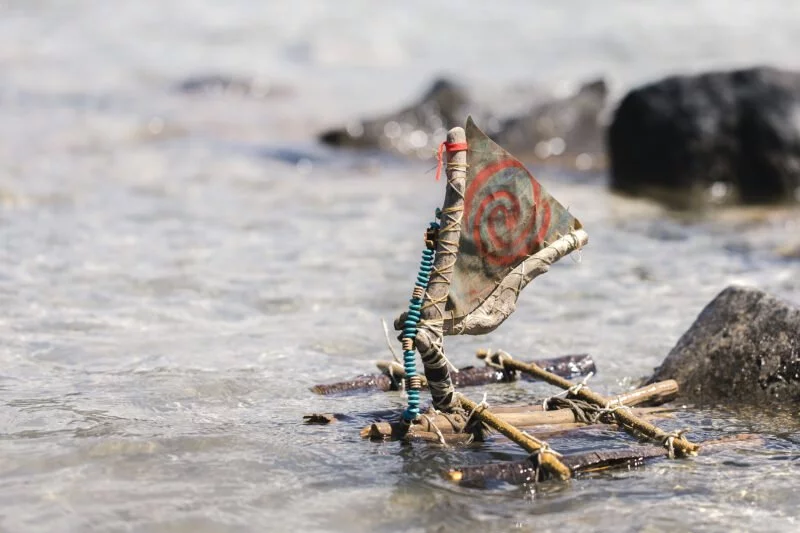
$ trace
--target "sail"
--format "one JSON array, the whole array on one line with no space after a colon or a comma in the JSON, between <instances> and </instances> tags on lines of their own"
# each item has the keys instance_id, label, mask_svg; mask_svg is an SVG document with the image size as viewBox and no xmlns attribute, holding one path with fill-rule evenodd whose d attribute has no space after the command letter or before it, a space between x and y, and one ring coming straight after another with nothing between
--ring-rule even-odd
<instances>
[{"instance_id":1,"label":"sail","mask_svg":"<svg viewBox=\"0 0 800 533\"><path fill-rule=\"evenodd\" d=\"M465 129L468 147L467 156L468 167L465 188L465 198L459 249L449 290L447 308L456 320L467 315L484 301L506 275L523 261L560 237L582 226L576 219L538 183L519 161L490 139L468 118Z\"/></svg>"}]
</instances>

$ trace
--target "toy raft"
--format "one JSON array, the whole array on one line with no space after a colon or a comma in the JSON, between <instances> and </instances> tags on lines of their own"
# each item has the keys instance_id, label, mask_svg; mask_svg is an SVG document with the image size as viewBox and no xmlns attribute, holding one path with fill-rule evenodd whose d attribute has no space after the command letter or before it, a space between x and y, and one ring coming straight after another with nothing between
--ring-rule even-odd
<instances>
[{"instance_id":1,"label":"toy raft","mask_svg":"<svg viewBox=\"0 0 800 533\"><path fill-rule=\"evenodd\" d=\"M373 440L427 441L450 447L484 440L491 431L499 432L530 454L522 461L449 469L444 476L455 483L480 486L494 480L525 484L550 479L565 480L580 474L615 467L629 467L657 457L683 458L728 447L755 444L759 439L746 434L697 444L687 438L687 431L666 432L653 423L670 412L660 406L677 396L678 384L670 380L610 397L593 392L586 381L597 370L590 356L580 355L524 362L501 350L477 352L487 366L453 370L445 356L444 337L451 335L483 335L496 329L513 313L522 290L558 260L588 244L588 236L581 223L536 181L520 162L486 136L469 117L465 128L452 128L439 151L440 167L444 156L447 179L444 203L425 233L425 246L408 310L395 321L403 351L403 362L379 362L380 373L311 389L320 394L337 394L373 390L406 392L408 408L388 420L374 422L361 430L361 436ZM491 406L484 400L476 403L455 388L514 381L520 376L541 381L562 390L549 398L537 400L529 405ZM616 428L650 444L564 456L549 446L545 439L597 426ZM428 411L420 411L420 392L425 387L430 393L432 404ZM305 418L308 423L331 423L337 415L310 415ZM421 357L425 375L417 374L416 353ZM580 382L569 379L584 376Z\"/></svg>"}]
</instances>

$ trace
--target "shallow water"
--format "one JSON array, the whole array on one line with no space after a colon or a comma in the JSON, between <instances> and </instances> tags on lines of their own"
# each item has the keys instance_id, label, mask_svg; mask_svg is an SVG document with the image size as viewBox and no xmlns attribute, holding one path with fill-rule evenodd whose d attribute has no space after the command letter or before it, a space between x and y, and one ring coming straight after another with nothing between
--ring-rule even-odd
<instances>
[{"instance_id":1,"label":"shallow water","mask_svg":"<svg viewBox=\"0 0 800 533\"><path fill-rule=\"evenodd\" d=\"M672 71L764 61L797 66L798 23L787 3L693 2L675 10L673 2L580 4L506 2L455 13L417 1L391 7L356 1L330 3L194 2L6 1L0 1L0 195L0 528L7 531L450 531L563 530L580 527L611 531L796 531L799 523L800 423L797 416L721 410L684 411L665 427L694 426L697 439L753 430L765 435L766 447L649 466L560 484L482 491L453 488L439 478L440 470L455 465L521 457L518 451L496 439L468 450L362 442L358 435L369 411L402 408L398 393L322 399L307 388L372 370L372 360L388 358L380 323L403 309L415 272L422 232L442 196L428 164L331 154L310 142L318 128L407 100L437 72L455 72L476 85L532 84L555 88L595 74L609 74L618 93L633 83ZM542 167L536 176L584 222L592 241L579 258L565 259L528 289L515 316L489 337L448 339L450 358L458 365L472 364L475 347L495 346L526 357L591 351L601 372L591 382L601 391L621 390L655 367L708 301L731 282L750 283L800 303L799 264L776 253L781 246L797 242L797 214L737 212L699 221L680 220L647 203L616 198L605 192L600 175L580 178ZM187 76L206 73L241 74L289 88L273 96L183 95L172 89ZM538 384L512 384L468 391L493 403L552 393ZM356 418L323 429L299 424L307 412L345 412ZM589 449L597 439L553 439L553 446L566 451ZM625 438L605 435L603 443L621 445ZM484 37L461 42L462 33Z\"/></svg>"}]
</instances>

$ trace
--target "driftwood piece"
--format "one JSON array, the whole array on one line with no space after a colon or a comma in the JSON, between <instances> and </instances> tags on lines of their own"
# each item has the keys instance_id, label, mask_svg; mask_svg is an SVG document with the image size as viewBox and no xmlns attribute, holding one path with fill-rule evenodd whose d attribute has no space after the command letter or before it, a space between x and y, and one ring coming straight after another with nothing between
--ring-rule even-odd
<instances>
[{"instance_id":1,"label":"driftwood piece","mask_svg":"<svg viewBox=\"0 0 800 533\"><path fill-rule=\"evenodd\" d=\"M407 442L413 442L420 441L441 444L447 446L460 446L467 445L473 442L474 437L471 433L448 434L420 431L413 431L415 432L410 432L402 439Z\"/></svg>"},{"instance_id":2,"label":"driftwood piece","mask_svg":"<svg viewBox=\"0 0 800 533\"><path fill-rule=\"evenodd\" d=\"M538 466L538 456L534 455L521 461L454 468L444 473L445 478L462 486L483 487L492 482L504 482L514 484L523 484L549 479L547 472ZM666 457L669 452L662 447L649 445L647 446L633 446L629 448L591 452L566 456L561 458L563 464L569 467L575 476L608 469L640 466L649 460ZM749 433L707 441L701 444L704 453L714 453L728 449L763 446L763 438Z\"/></svg>"},{"instance_id":3,"label":"driftwood piece","mask_svg":"<svg viewBox=\"0 0 800 533\"><path fill-rule=\"evenodd\" d=\"M494 383L504 383L516 381L520 377L526 381L538 381L529 375L520 375L514 371L503 370L488 366L480 367L469 366L461 369L456 373L451 375L455 387L461 387L483 385ZM534 362L540 366L557 375L567 378L579 377L597 373L597 368L591 354L577 354L534 360Z\"/></svg>"},{"instance_id":4,"label":"driftwood piece","mask_svg":"<svg viewBox=\"0 0 800 533\"><path fill-rule=\"evenodd\" d=\"M477 440L473 433L455 433L424 431L417 428L420 426L412 426L410 430L402 437L402 441L411 442L421 441L453 446L467 445ZM534 426L521 428L535 438L542 439L584 429L601 427L608 428L608 425L588 426L582 424L575 423L571 424L559 424ZM385 428L371 427L362 431L362 437L374 440L385 440Z\"/></svg>"},{"instance_id":5,"label":"driftwood piece","mask_svg":"<svg viewBox=\"0 0 800 533\"><path fill-rule=\"evenodd\" d=\"M493 407L494 415L500 420L507 424L528 429L543 425L556 425L561 426L567 424L588 425L579 420L574 411L566 409L543 411L540 406L530 406L528 411L504 412ZM440 414L430 413L422 416L408 427L407 431L411 433L422 431L447 434L464 433L467 423L466 417L459 414ZM403 421L395 422L374 422L361 430L362 437L387 439L400 434L403 429ZM639 417L646 418L663 415L671 410L658 407L637 408L632 411Z\"/></svg>"},{"instance_id":6,"label":"driftwood piece","mask_svg":"<svg viewBox=\"0 0 800 533\"><path fill-rule=\"evenodd\" d=\"M318 384L311 388L312 392L323 395L345 394L372 391L390 391L402 389L402 380L406 377L402 365L391 361L376 363L383 373L358 376L350 380L329 384ZM597 371L593 358L588 354L580 354L540 359L533 361L538 365L557 375L568 378L586 375ZM455 387L463 387L515 381L518 376L517 372L500 370L489 366L481 367L470 366L461 369L456 373L450 374ZM535 378L523 374L522 379L535 382ZM427 385L427 380L423 377L423 386Z\"/></svg>"},{"instance_id":7,"label":"driftwood piece","mask_svg":"<svg viewBox=\"0 0 800 533\"><path fill-rule=\"evenodd\" d=\"M677 397L679 392L679 385L677 381L673 380L665 380L641 387L631 391L614 396L611 400L616 405L639 406L637 405L657 406L671 401Z\"/></svg>"},{"instance_id":8,"label":"driftwood piece","mask_svg":"<svg viewBox=\"0 0 800 533\"><path fill-rule=\"evenodd\" d=\"M392 379L389 375L381 374L370 374L356 377L350 380L328 384L318 384L309 389L314 393L322 395L329 395L353 393L372 391L384 391L399 390L400 386L398 381Z\"/></svg>"},{"instance_id":9,"label":"driftwood piece","mask_svg":"<svg viewBox=\"0 0 800 533\"><path fill-rule=\"evenodd\" d=\"M563 437L570 434L596 430L612 430L623 431L615 424L604 424L564 423L562 424L545 424L529 426L520 426L519 429L538 439L548 439L554 437ZM450 433L446 431L424 431L420 425L412 425L405 434L396 433L395 438L409 442L424 441L455 446L467 444L482 440L472 433ZM378 441L389 440L393 438L392 433L393 428L390 424L376 423L361 430L362 438ZM647 419L666 418L671 417L670 411L657 411L643 417Z\"/></svg>"},{"instance_id":10,"label":"driftwood piece","mask_svg":"<svg viewBox=\"0 0 800 533\"><path fill-rule=\"evenodd\" d=\"M460 433L464 431L468 421L464 415L456 413L450 414L442 414L430 411L417 419L410 427L402 422L376 422L362 429L361 436L384 439L402 436L403 431L423 431L447 434ZM545 410L541 404L534 405L502 405L493 407L494 414L505 422L517 426L528 427L543 425L583 423L572 409ZM614 400L617 404L630 407L674 397L678 391L678 384L673 379L653 384L616 396ZM645 409L635 409L634 413L642 417L663 414L665 410L657 408L647 408Z\"/></svg>"},{"instance_id":11,"label":"driftwood piece","mask_svg":"<svg viewBox=\"0 0 800 533\"><path fill-rule=\"evenodd\" d=\"M467 154L466 150L452 151L448 150L446 168L447 182L444 201L440 217L440 229L437 236L436 251L433 268L425 295L421 313L422 319L419 323L415 339L415 346L419 353L423 364L434 407L439 410L452 411L457 405L448 362L444 355L442 326L453 269L457 258L460 238L464 204L464 196L467 168ZM466 134L462 127L451 128L447 135L447 144L462 145L466 143Z\"/></svg>"},{"instance_id":12,"label":"driftwood piece","mask_svg":"<svg viewBox=\"0 0 800 533\"><path fill-rule=\"evenodd\" d=\"M522 372L528 373L550 384L569 391L568 395L593 404L598 407L609 411L616 419L618 424L627 431L635 436L643 435L654 441L665 444L671 455L675 452L679 455L695 455L699 449L698 445L687 440L680 434L669 434L654 425L639 419L630 412L630 410L610 399L592 391L587 387L582 385L578 386L568 380L548 372L534 364L524 363L515 360L507 353L500 351L486 356L493 358L496 365Z\"/></svg>"}]
</instances>

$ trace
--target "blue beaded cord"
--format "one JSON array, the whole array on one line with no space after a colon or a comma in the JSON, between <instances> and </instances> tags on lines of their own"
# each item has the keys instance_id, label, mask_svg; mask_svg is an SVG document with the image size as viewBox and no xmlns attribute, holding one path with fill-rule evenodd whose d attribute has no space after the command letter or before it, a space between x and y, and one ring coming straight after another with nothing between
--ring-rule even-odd
<instances>
[{"instance_id":1,"label":"blue beaded cord","mask_svg":"<svg viewBox=\"0 0 800 533\"><path fill-rule=\"evenodd\" d=\"M415 339L418 324L421 319L421 311L423 302L422 298L411 297L407 317L403 324L402 339ZM434 258L435 253L433 249L426 248L422 253L420 267L415 286L426 290L430 280L430 275L433 270ZM408 387L407 391L408 405L402 416L407 421L411 421L419 417L420 395L420 390ZM416 362L416 350L412 349L403 351L404 366L407 382L417 375ZM440 225L433 221L430 225L430 230L438 230ZM440 212L437 208L437 217Z\"/></svg>"}]
</instances>

